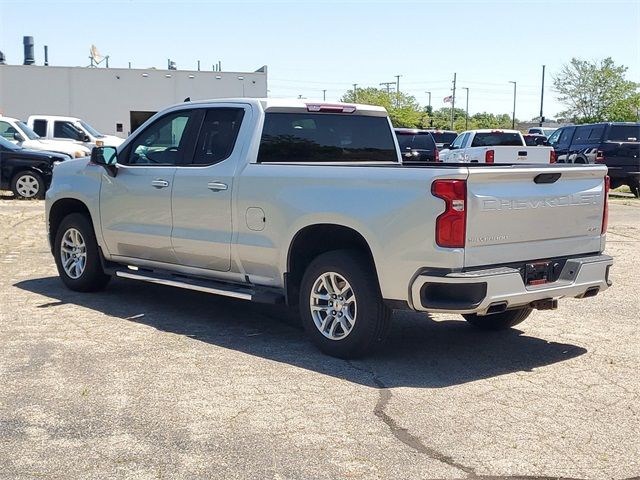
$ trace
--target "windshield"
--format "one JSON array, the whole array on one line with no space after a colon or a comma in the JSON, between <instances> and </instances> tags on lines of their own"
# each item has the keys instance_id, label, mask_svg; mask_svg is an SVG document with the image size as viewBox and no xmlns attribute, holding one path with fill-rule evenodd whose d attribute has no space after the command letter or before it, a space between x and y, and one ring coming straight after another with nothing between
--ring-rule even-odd
<instances>
[{"instance_id":1,"label":"windshield","mask_svg":"<svg viewBox=\"0 0 640 480\"><path fill-rule=\"evenodd\" d=\"M102 138L106 137L91 126L82 120L78 120L83 129L87 132L94 137L98 138Z\"/></svg>"},{"instance_id":2,"label":"windshield","mask_svg":"<svg viewBox=\"0 0 640 480\"><path fill-rule=\"evenodd\" d=\"M542 129L543 134L548 137L554 132L555 132L556 129L552 128L546 128Z\"/></svg>"},{"instance_id":3,"label":"windshield","mask_svg":"<svg viewBox=\"0 0 640 480\"><path fill-rule=\"evenodd\" d=\"M30 128L23 122L21 121L17 121L16 123L22 132L31 140L35 140L41 138L41 137Z\"/></svg>"},{"instance_id":4,"label":"windshield","mask_svg":"<svg viewBox=\"0 0 640 480\"><path fill-rule=\"evenodd\" d=\"M447 144L445 143L451 144L455 139L458 135L456 133L442 132L431 132L431 134L434 139L436 143L441 144Z\"/></svg>"},{"instance_id":5,"label":"windshield","mask_svg":"<svg viewBox=\"0 0 640 480\"><path fill-rule=\"evenodd\" d=\"M22 148L14 144L6 139L2 136L0 136L0 148L5 149L13 151L21 150Z\"/></svg>"},{"instance_id":6,"label":"windshield","mask_svg":"<svg viewBox=\"0 0 640 480\"><path fill-rule=\"evenodd\" d=\"M435 146L434 142L430 134L421 134L401 133L397 133L398 142L401 150L413 149L420 150L433 150Z\"/></svg>"},{"instance_id":7,"label":"windshield","mask_svg":"<svg viewBox=\"0 0 640 480\"><path fill-rule=\"evenodd\" d=\"M636 125L612 125L609 134L608 141L627 142L636 142L640 141L640 124Z\"/></svg>"}]
</instances>

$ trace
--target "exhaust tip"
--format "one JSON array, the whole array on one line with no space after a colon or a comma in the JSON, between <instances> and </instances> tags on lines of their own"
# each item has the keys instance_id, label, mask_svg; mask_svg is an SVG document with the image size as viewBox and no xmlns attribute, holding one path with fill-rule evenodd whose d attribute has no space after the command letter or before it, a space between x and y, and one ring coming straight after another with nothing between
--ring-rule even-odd
<instances>
[{"instance_id":1,"label":"exhaust tip","mask_svg":"<svg viewBox=\"0 0 640 480\"><path fill-rule=\"evenodd\" d=\"M486 315L494 314L503 312L507 309L508 303L505 301L501 302L491 303L487 310Z\"/></svg>"}]
</instances>

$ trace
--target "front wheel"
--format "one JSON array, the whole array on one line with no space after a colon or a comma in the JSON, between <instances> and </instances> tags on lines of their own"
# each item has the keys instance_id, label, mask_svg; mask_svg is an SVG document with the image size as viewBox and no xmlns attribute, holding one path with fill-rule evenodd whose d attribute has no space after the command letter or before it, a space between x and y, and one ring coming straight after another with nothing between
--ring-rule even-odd
<instances>
[{"instance_id":1,"label":"front wheel","mask_svg":"<svg viewBox=\"0 0 640 480\"><path fill-rule=\"evenodd\" d=\"M532 308L528 307L516 308L518 309L507 310L503 312L489 315L467 314L463 314L463 317L472 325L478 328L486 330L500 330L510 328L523 322L532 312Z\"/></svg>"},{"instance_id":2,"label":"front wheel","mask_svg":"<svg viewBox=\"0 0 640 480\"><path fill-rule=\"evenodd\" d=\"M104 273L100 259L98 246L90 219L85 215L78 213L73 213L64 218L57 231L54 246L54 256L58 272L64 284L72 290L84 292L97 291L103 289L111 278Z\"/></svg>"},{"instance_id":3,"label":"front wheel","mask_svg":"<svg viewBox=\"0 0 640 480\"><path fill-rule=\"evenodd\" d=\"M45 190L45 183L42 176L38 173L30 170L26 170L17 173L13 178L11 184L11 189L15 196L25 199L40 199L44 198Z\"/></svg>"},{"instance_id":4,"label":"front wheel","mask_svg":"<svg viewBox=\"0 0 640 480\"><path fill-rule=\"evenodd\" d=\"M391 315L391 311L383 301L377 281L375 271L365 256L358 251L346 250L337 250L324 253L311 262L303 276L300 292L300 314L304 328L316 346L324 353L338 358L353 358L365 355L383 343L389 330Z\"/></svg>"},{"instance_id":5,"label":"front wheel","mask_svg":"<svg viewBox=\"0 0 640 480\"><path fill-rule=\"evenodd\" d=\"M629 186L631 193L633 193L636 198L640 198L640 180L639 182L633 183L633 182L629 184Z\"/></svg>"}]
</instances>

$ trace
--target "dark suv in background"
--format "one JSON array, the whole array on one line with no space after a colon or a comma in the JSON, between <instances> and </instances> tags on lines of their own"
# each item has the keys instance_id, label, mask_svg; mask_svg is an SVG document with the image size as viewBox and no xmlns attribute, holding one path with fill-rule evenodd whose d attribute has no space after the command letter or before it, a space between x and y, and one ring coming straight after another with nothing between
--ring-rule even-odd
<instances>
[{"instance_id":1,"label":"dark suv in background","mask_svg":"<svg viewBox=\"0 0 640 480\"><path fill-rule=\"evenodd\" d=\"M609 174L611 181L611 188L616 188L622 185L628 185L636 197L640 197L640 123L609 122L561 127L549 137L548 142L553 146L556 153L558 163L568 163L585 164L590 163L605 164L609 169Z\"/></svg>"},{"instance_id":2,"label":"dark suv in background","mask_svg":"<svg viewBox=\"0 0 640 480\"><path fill-rule=\"evenodd\" d=\"M432 134L428 131L419 129L399 128L395 128L395 133L397 137L403 163L414 163L439 162L439 152Z\"/></svg>"}]
</instances>

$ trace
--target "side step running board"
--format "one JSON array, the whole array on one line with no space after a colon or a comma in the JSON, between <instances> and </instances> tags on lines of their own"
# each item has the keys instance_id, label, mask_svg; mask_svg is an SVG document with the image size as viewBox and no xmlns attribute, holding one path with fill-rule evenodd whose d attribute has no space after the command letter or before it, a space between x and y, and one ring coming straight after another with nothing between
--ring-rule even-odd
<instances>
[{"instance_id":1,"label":"side step running board","mask_svg":"<svg viewBox=\"0 0 640 480\"><path fill-rule=\"evenodd\" d=\"M189 277L180 275L166 274L148 270L124 270L118 269L110 273L118 277L144 281L150 283L163 285L198 291L218 295L240 299L265 303L284 303L284 295L280 290L266 287L247 286L199 278Z\"/></svg>"}]
</instances>

